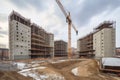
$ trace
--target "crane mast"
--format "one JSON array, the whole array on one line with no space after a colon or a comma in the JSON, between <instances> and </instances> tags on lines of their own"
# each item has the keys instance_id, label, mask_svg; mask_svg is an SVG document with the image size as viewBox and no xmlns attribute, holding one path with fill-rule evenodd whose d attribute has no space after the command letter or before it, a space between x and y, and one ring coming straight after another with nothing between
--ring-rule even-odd
<instances>
[{"instance_id":1,"label":"crane mast","mask_svg":"<svg viewBox=\"0 0 120 80\"><path fill-rule=\"evenodd\" d=\"M76 32L77 35L78 33L78 31L72 23L71 16L70 17L70 12L67 13L60 1L61 0L56 0L57 3L63 13L66 18L66 22L68 23L68 58L71 58L72 53L71 46L71 25Z\"/></svg>"}]
</instances>

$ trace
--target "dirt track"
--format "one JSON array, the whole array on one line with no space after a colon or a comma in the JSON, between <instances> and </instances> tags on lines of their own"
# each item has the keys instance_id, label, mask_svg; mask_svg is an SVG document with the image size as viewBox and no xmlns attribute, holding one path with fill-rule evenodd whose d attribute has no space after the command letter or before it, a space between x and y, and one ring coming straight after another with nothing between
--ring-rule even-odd
<instances>
[{"instance_id":1,"label":"dirt track","mask_svg":"<svg viewBox=\"0 0 120 80\"><path fill-rule=\"evenodd\" d=\"M82 60L84 61L78 60L80 61L76 60L78 61L68 61L57 63L52 64L50 63L47 65L45 65L54 71L57 71L55 72L59 73L64 76L66 80L117 80L112 77L108 75L101 73L96 70L92 70L92 69L96 69L94 68L98 69L97 63L93 60L84 60L86 61ZM92 75L87 77L79 76L75 76L71 71L72 69L78 67L78 66L85 67L83 66L88 65L88 70L92 73L94 71L94 75L93 73Z\"/></svg>"},{"instance_id":2,"label":"dirt track","mask_svg":"<svg viewBox=\"0 0 120 80\"><path fill-rule=\"evenodd\" d=\"M60 74L64 76L66 80L78 80L77 77L73 77L75 76L71 73L71 69L76 67L80 62L81 61L68 61L60 63L50 64L46 65L53 70L60 73Z\"/></svg>"}]
</instances>

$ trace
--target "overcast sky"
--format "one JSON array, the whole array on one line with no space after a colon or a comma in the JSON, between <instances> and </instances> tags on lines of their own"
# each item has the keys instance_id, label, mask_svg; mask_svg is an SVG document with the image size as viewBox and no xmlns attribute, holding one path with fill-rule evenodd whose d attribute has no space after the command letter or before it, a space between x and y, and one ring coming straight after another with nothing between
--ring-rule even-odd
<instances>
[{"instance_id":1,"label":"overcast sky","mask_svg":"<svg viewBox=\"0 0 120 80\"><path fill-rule=\"evenodd\" d=\"M56 3L55 0L1 0L0 5L0 43L4 44L8 46L8 17L10 13L14 10L21 14L23 16L32 20L30 21L33 22L41 26L47 31L53 33L54 35L55 40L63 40L67 41L67 29L68 29L65 17ZM88 34L92 31L94 30L92 29L98 26L98 25L104 21L108 21L108 20L112 21L116 21L116 46L119 47L120 47L120 8L120 0L61 0L62 3L66 10L71 12L71 15L74 26L75 25L79 32L79 34L77 37L74 31L73 29L72 32L72 46L75 47L76 47L76 45L77 39L82 37Z\"/></svg>"}]
</instances>

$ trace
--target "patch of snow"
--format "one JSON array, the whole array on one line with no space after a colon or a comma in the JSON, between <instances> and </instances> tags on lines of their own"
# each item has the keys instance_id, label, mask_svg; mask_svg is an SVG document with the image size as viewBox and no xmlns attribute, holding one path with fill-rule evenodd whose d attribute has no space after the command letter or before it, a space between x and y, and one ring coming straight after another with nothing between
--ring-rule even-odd
<instances>
[{"instance_id":1,"label":"patch of snow","mask_svg":"<svg viewBox=\"0 0 120 80\"><path fill-rule=\"evenodd\" d=\"M28 71L24 71L18 72L20 74L27 77L30 72L29 69Z\"/></svg>"},{"instance_id":2,"label":"patch of snow","mask_svg":"<svg viewBox=\"0 0 120 80\"><path fill-rule=\"evenodd\" d=\"M37 72L33 71L28 71L24 72L20 73L22 72L17 72L20 74L27 77L27 76L31 77L36 80L43 80L49 77L45 76L47 75L39 75Z\"/></svg>"},{"instance_id":3,"label":"patch of snow","mask_svg":"<svg viewBox=\"0 0 120 80\"><path fill-rule=\"evenodd\" d=\"M65 80L63 76L56 74L47 74L49 80Z\"/></svg>"},{"instance_id":4,"label":"patch of snow","mask_svg":"<svg viewBox=\"0 0 120 80\"><path fill-rule=\"evenodd\" d=\"M46 61L44 61L33 61L30 63L42 63Z\"/></svg>"},{"instance_id":5,"label":"patch of snow","mask_svg":"<svg viewBox=\"0 0 120 80\"><path fill-rule=\"evenodd\" d=\"M35 79L36 80L42 80L48 78L46 75L40 75L37 73L31 73L27 75Z\"/></svg>"},{"instance_id":6,"label":"patch of snow","mask_svg":"<svg viewBox=\"0 0 120 80\"><path fill-rule=\"evenodd\" d=\"M41 80L42 79L45 79L49 77L46 75L40 75Z\"/></svg>"},{"instance_id":7,"label":"patch of snow","mask_svg":"<svg viewBox=\"0 0 120 80\"><path fill-rule=\"evenodd\" d=\"M45 69L47 67L42 66L44 67L37 67L40 69Z\"/></svg>"},{"instance_id":8,"label":"patch of snow","mask_svg":"<svg viewBox=\"0 0 120 80\"><path fill-rule=\"evenodd\" d=\"M45 75L40 75L36 72L34 71L37 69L45 69L47 67L42 66L44 67L38 67L34 68L24 69L18 72L20 74L27 77L28 76L34 78L36 80L43 80L48 77Z\"/></svg>"},{"instance_id":9,"label":"patch of snow","mask_svg":"<svg viewBox=\"0 0 120 80\"><path fill-rule=\"evenodd\" d=\"M32 68L33 67L39 66L39 64L32 64Z\"/></svg>"},{"instance_id":10,"label":"patch of snow","mask_svg":"<svg viewBox=\"0 0 120 80\"><path fill-rule=\"evenodd\" d=\"M51 61L51 63L60 63L68 60L58 60L56 61Z\"/></svg>"},{"instance_id":11,"label":"patch of snow","mask_svg":"<svg viewBox=\"0 0 120 80\"><path fill-rule=\"evenodd\" d=\"M78 75L78 68L74 68L74 70L73 68L71 72L76 76Z\"/></svg>"},{"instance_id":12,"label":"patch of snow","mask_svg":"<svg viewBox=\"0 0 120 80\"><path fill-rule=\"evenodd\" d=\"M34 68L24 69L18 72L24 72L32 70L41 69L45 69L47 67L42 66L44 67L38 67Z\"/></svg>"},{"instance_id":13,"label":"patch of snow","mask_svg":"<svg viewBox=\"0 0 120 80\"><path fill-rule=\"evenodd\" d=\"M102 64L105 66L120 66L120 63L119 65L120 61L120 58L102 58Z\"/></svg>"},{"instance_id":14,"label":"patch of snow","mask_svg":"<svg viewBox=\"0 0 120 80\"><path fill-rule=\"evenodd\" d=\"M37 64L28 63L30 64L26 63L20 62L16 62L12 64L16 64L18 69L22 70L23 69L34 67L36 67L40 65L36 63Z\"/></svg>"},{"instance_id":15,"label":"patch of snow","mask_svg":"<svg viewBox=\"0 0 120 80\"><path fill-rule=\"evenodd\" d=\"M18 72L23 73L31 70L33 69L24 69Z\"/></svg>"},{"instance_id":16,"label":"patch of snow","mask_svg":"<svg viewBox=\"0 0 120 80\"><path fill-rule=\"evenodd\" d=\"M61 60L53 61L52 60L48 62L52 63L60 63L66 61L77 61L78 60L79 61L81 59L63 59L65 60Z\"/></svg>"},{"instance_id":17,"label":"patch of snow","mask_svg":"<svg viewBox=\"0 0 120 80\"><path fill-rule=\"evenodd\" d=\"M17 64L17 68L20 69L26 68L24 67L28 64L24 63L18 62L15 64Z\"/></svg>"},{"instance_id":18,"label":"patch of snow","mask_svg":"<svg viewBox=\"0 0 120 80\"><path fill-rule=\"evenodd\" d=\"M49 73L45 74L41 74L37 73L36 69L45 69L47 67L42 66L40 67L31 68L27 69L24 69L18 72L20 74L27 77L27 76L31 77L36 80L65 80L63 76L58 74Z\"/></svg>"}]
</instances>

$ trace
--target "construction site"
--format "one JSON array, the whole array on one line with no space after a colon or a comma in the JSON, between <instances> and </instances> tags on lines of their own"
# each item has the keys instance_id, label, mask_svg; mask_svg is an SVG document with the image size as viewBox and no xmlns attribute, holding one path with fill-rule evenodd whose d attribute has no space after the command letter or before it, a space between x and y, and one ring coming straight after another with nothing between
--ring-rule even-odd
<instances>
[{"instance_id":1,"label":"construction site","mask_svg":"<svg viewBox=\"0 0 120 80\"><path fill-rule=\"evenodd\" d=\"M72 43L72 38L74 38L72 35L72 30L74 30L75 35L81 34L77 28L73 23L71 16L71 13L67 10L66 9L61 2L61 0L55 0L55 2L58 6L63 14L67 24L67 35L69 36L66 36L68 41L60 40L54 40L54 38L55 34L48 31L42 28L44 26L40 26L32 21L32 20L25 17L13 10L10 14L8 18L9 26L9 49L0 48L0 80L120 80L120 59L119 55L120 51L120 48L116 48L116 22L114 21L104 21L94 28L93 31L83 37L82 37L77 40L76 39L77 44L77 48L73 48L72 46L73 42Z\"/></svg>"},{"instance_id":2,"label":"construction site","mask_svg":"<svg viewBox=\"0 0 120 80\"><path fill-rule=\"evenodd\" d=\"M27 80L25 79L30 80L120 80L120 79L117 75L108 73L103 73L100 69L98 62L96 60L88 59L64 59L60 60L56 59L52 60L54 59L45 59L47 60L38 59L34 60L36 59L32 60L20 61L14 61L13 64L16 65L17 65L17 69L14 71L7 71L7 70L5 71L1 70L0 73L0 80Z\"/></svg>"}]
</instances>

